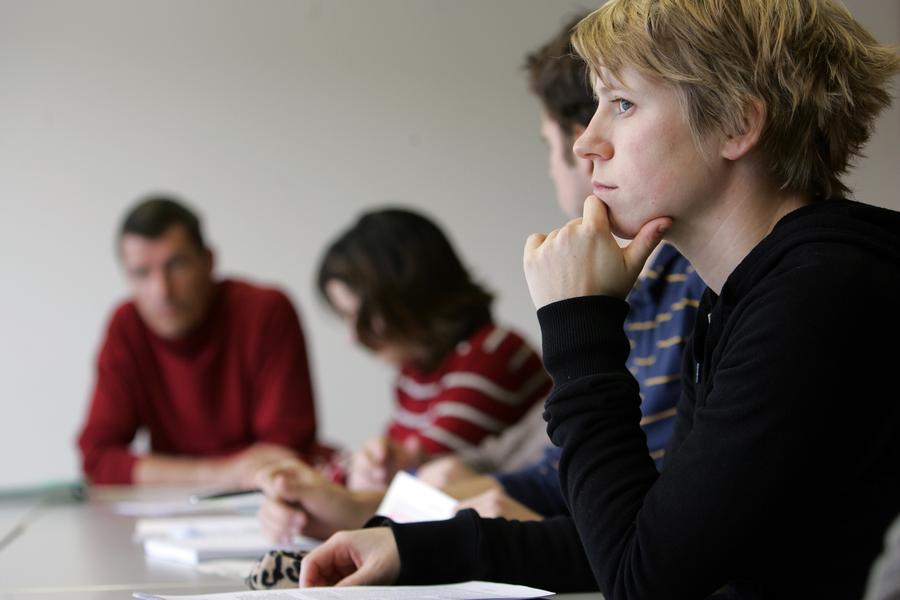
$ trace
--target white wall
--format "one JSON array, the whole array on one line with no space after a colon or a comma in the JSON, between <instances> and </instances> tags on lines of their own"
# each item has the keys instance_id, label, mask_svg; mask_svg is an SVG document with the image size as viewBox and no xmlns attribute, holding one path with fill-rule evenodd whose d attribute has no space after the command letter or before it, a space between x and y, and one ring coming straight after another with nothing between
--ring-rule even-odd
<instances>
[{"instance_id":1,"label":"white wall","mask_svg":"<svg viewBox=\"0 0 900 600\"><path fill-rule=\"evenodd\" d=\"M496 313L538 342L538 329L519 267L525 235L560 223L537 130L538 104L526 92L522 55L545 41L583 3L569 0L378 0L264 0L138 0L1 0L0 13L0 486L77 476L74 438L89 396L94 357L109 310L126 293L112 252L113 234L126 206L147 191L170 190L189 198L205 217L207 235L218 251L219 273L244 275L283 286L301 307L311 350L322 430L326 438L353 446L377 430L389 405L389 373L346 343L344 332L317 301L311 282L321 247L364 207L398 202L423 209L444 224L474 271L499 295ZM897 140L900 124L896 107L881 123L869 155L853 178L861 199L900 208ZM900 39L900 2L848 2L883 42Z\"/></svg>"}]
</instances>

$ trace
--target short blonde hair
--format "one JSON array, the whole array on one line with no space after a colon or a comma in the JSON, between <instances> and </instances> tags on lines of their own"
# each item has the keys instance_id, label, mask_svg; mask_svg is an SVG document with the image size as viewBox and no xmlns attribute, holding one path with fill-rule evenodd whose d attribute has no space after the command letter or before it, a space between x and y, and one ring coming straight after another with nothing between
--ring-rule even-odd
<instances>
[{"instance_id":1,"label":"short blonde hair","mask_svg":"<svg viewBox=\"0 0 900 600\"><path fill-rule=\"evenodd\" d=\"M880 45L836 0L611 0L579 23L573 34L573 47L589 63L594 75L605 81L603 67L617 79L625 66L673 85L695 141L714 130L727 135L740 133L747 104L760 99L766 107L766 120L759 146L771 176L781 188L824 198L844 195L849 191L840 178L870 136L876 115L892 101L887 86L900 67L896 49Z\"/></svg>"}]
</instances>

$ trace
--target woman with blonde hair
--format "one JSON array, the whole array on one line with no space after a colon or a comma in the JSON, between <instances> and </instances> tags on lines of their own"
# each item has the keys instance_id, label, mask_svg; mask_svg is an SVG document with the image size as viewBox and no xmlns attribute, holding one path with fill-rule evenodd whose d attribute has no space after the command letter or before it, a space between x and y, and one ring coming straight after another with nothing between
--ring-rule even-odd
<instances>
[{"instance_id":1,"label":"woman with blonde hair","mask_svg":"<svg viewBox=\"0 0 900 600\"><path fill-rule=\"evenodd\" d=\"M900 214L851 201L842 176L867 140L878 112L889 104L888 84L900 68L897 52L880 45L835 0L612 0L579 23L572 43L591 68L600 106L574 150L593 164L593 193L584 203L584 216L549 234L530 236L525 248L525 273L542 328L545 365L555 381L545 412L552 442L563 449L559 477L573 518L532 523L485 520L466 512L447 522L391 526L337 535L305 560L301 584L416 583L472 579L511 581L562 591L588 588L595 580L606 598L859 598L886 527L900 509L900 410L894 378L894 353L875 350L900 336L900 320L887 315L900 295ZM639 391L624 365L629 349L622 327L626 295L647 257L663 236L688 258L708 286L682 372L683 393L664 472L656 473L640 431ZM613 234L633 240L622 250Z\"/></svg>"}]
</instances>

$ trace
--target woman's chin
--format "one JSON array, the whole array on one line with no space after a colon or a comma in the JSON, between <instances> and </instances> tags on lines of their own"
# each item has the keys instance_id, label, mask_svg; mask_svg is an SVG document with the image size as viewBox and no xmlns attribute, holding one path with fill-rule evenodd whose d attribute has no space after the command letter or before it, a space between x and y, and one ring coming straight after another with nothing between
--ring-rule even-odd
<instances>
[{"instance_id":1,"label":"woman's chin","mask_svg":"<svg viewBox=\"0 0 900 600\"><path fill-rule=\"evenodd\" d=\"M651 221L658 218L663 215L652 215L642 217L640 221L626 218L617 218L615 214L610 213L609 220L611 232L617 237L626 240L631 240L635 238L644 226Z\"/></svg>"},{"instance_id":2,"label":"woman's chin","mask_svg":"<svg viewBox=\"0 0 900 600\"><path fill-rule=\"evenodd\" d=\"M628 241L634 238L641 229L641 225L621 221L616 219L614 215L610 214L610 230L617 238Z\"/></svg>"}]
</instances>

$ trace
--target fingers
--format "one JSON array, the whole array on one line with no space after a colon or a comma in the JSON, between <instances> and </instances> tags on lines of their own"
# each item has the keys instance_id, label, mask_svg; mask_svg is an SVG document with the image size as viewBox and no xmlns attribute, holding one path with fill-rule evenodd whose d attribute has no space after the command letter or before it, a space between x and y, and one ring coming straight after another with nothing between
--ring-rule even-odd
<instances>
[{"instance_id":1,"label":"fingers","mask_svg":"<svg viewBox=\"0 0 900 600\"><path fill-rule=\"evenodd\" d=\"M311 506L314 511L323 490L316 486L317 473L301 462L293 461L268 468L258 474L255 481L266 497L258 513L261 526L266 537L278 543L287 544L292 536L298 534L310 535L307 529L316 528L310 521L317 518L317 514L308 512Z\"/></svg>"},{"instance_id":2,"label":"fingers","mask_svg":"<svg viewBox=\"0 0 900 600\"><path fill-rule=\"evenodd\" d=\"M289 507L279 502L267 499L260 508L258 515L262 531L266 538L278 544L289 544L292 536L302 533L307 524L308 518L304 512Z\"/></svg>"},{"instance_id":3,"label":"fingers","mask_svg":"<svg viewBox=\"0 0 900 600\"><path fill-rule=\"evenodd\" d=\"M532 252L538 248L543 243L547 236L542 233L532 233L525 242L525 254Z\"/></svg>"},{"instance_id":4,"label":"fingers","mask_svg":"<svg viewBox=\"0 0 900 600\"><path fill-rule=\"evenodd\" d=\"M379 578L377 571L373 567L365 566L345 577L336 584L336 587L359 586L375 585Z\"/></svg>"},{"instance_id":5,"label":"fingers","mask_svg":"<svg viewBox=\"0 0 900 600\"><path fill-rule=\"evenodd\" d=\"M385 478L386 468L381 462L374 460L370 454L364 449L355 453L351 461L351 479L355 482L353 486L370 487L378 487Z\"/></svg>"},{"instance_id":6,"label":"fingers","mask_svg":"<svg viewBox=\"0 0 900 600\"><path fill-rule=\"evenodd\" d=\"M353 463L353 468L356 470L364 473L382 469L379 462L375 460L367 453L363 451L354 456Z\"/></svg>"},{"instance_id":7,"label":"fingers","mask_svg":"<svg viewBox=\"0 0 900 600\"><path fill-rule=\"evenodd\" d=\"M357 531L337 533L303 559L301 563L300 587L340 585L366 585L391 584L396 581L400 570L400 559L392 531L387 528L375 528Z\"/></svg>"},{"instance_id":8,"label":"fingers","mask_svg":"<svg viewBox=\"0 0 900 600\"><path fill-rule=\"evenodd\" d=\"M608 210L606 206L600 199L592 195L585 200L583 210L583 216L581 223L593 231L598 232L609 232L609 221Z\"/></svg>"},{"instance_id":9,"label":"fingers","mask_svg":"<svg viewBox=\"0 0 900 600\"><path fill-rule=\"evenodd\" d=\"M381 438L377 438L369 442L364 449L364 454L370 462L377 465L381 465L386 463L389 457L389 448L387 439L382 437Z\"/></svg>"},{"instance_id":10,"label":"fingers","mask_svg":"<svg viewBox=\"0 0 900 600\"><path fill-rule=\"evenodd\" d=\"M396 469L405 469L417 467L425 461L427 457L422 440L418 435L411 435L404 439L402 447L403 458L394 465Z\"/></svg>"},{"instance_id":11,"label":"fingers","mask_svg":"<svg viewBox=\"0 0 900 600\"><path fill-rule=\"evenodd\" d=\"M233 463L235 476L242 486L249 487L257 485L257 478L261 472L267 470L276 465L293 464L297 463L303 464L290 450L279 446L263 443L257 443L235 456Z\"/></svg>"},{"instance_id":12,"label":"fingers","mask_svg":"<svg viewBox=\"0 0 900 600\"><path fill-rule=\"evenodd\" d=\"M668 229L672 222L671 218L665 217L661 217L652 220L644 224L638 233L628 245L623 250L623 254L627 265L632 268L636 268L640 269L648 259L650 255L662 239L664 234Z\"/></svg>"},{"instance_id":13,"label":"fingers","mask_svg":"<svg viewBox=\"0 0 900 600\"><path fill-rule=\"evenodd\" d=\"M387 464L391 459L391 451L387 439L379 437L370 441L359 451L353 456L352 467L362 479L366 479L383 480Z\"/></svg>"},{"instance_id":14,"label":"fingers","mask_svg":"<svg viewBox=\"0 0 900 600\"><path fill-rule=\"evenodd\" d=\"M416 435L412 435L403 440L403 448L406 453L412 456L419 457L423 452L422 440Z\"/></svg>"},{"instance_id":15,"label":"fingers","mask_svg":"<svg viewBox=\"0 0 900 600\"><path fill-rule=\"evenodd\" d=\"M269 496L274 495L272 490L274 473L272 467L267 467L257 471L254 476L254 485L262 491L264 495Z\"/></svg>"},{"instance_id":16,"label":"fingers","mask_svg":"<svg viewBox=\"0 0 900 600\"><path fill-rule=\"evenodd\" d=\"M347 575L336 570L336 566L339 562L338 554L344 550L335 541L339 534L334 536L304 557L301 563L299 582L300 587L332 586Z\"/></svg>"},{"instance_id":17,"label":"fingers","mask_svg":"<svg viewBox=\"0 0 900 600\"><path fill-rule=\"evenodd\" d=\"M356 557L358 550L355 545L357 532L341 532L334 535L301 560L301 571L299 579L299 587L324 586L335 586L357 571L358 567Z\"/></svg>"},{"instance_id":18,"label":"fingers","mask_svg":"<svg viewBox=\"0 0 900 600\"><path fill-rule=\"evenodd\" d=\"M352 532L346 532L350 565L346 565L351 571L337 583L338 586L381 585L391 585L398 579L400 568L400 561L399 554L393 532L388 528L374 528Z\"/></svg>"},{"instance_id":19,"label":"fingers","mask_svg":"<svg viewBox=\"0 0 900 600\"><path fill-rule=\"evenodd\" d=\"M309 467L298 460L287 460L270 464L260 469L255 473L254 482L263 492L267 497L291 499L295 492L295 488L299 487Z\"/></svg>"},{"instance_id":20,"label":"fingers","mask_svg":"<svg viewBox=\"0 0 900 600\"><path fill-rule=\"evenodd\" d=\"M577 228L586 222L584 218L580 217L571 220L562 227L554 230L547 234L536 233L529 236L526 241L524 251L526 259L532 253L546 243L552 242L560 235L568 233ZM597 202L600 202L594 196L590 196L588 200L593 199ZM586 211L588 202L586 199L585 209Z\"/></svg>"}]
</instances>

